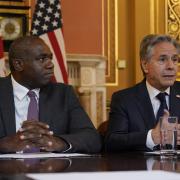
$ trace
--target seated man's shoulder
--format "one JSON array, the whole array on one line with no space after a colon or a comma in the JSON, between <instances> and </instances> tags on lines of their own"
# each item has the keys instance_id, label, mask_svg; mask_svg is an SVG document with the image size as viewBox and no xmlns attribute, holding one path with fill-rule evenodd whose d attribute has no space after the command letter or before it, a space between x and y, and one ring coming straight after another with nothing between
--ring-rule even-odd
<instances>
[{"instance_id":1,"label":"seated man's shoulder","mask_svg":"<svg viewBox=\"0 0 180 180\"><path fill-rule=\"evenodd\" d=\"M7 77L0 77L0 84L5 83L6 84L11 82L11 80L10 76L5 76Z\"/></svg>"},{"instance_id":2,"label":"seated man's shoulder","mask_svg":"<svg viewBox=\"0 0 180 180\"><path fill-rule=\"evenodd\" d=\"M0 77L0 83L3 83L5 79L4 77Z\"/></svg>"},{"instance_id":3,"label":"seated man's shoulder","mask_svg":"<svg viewBox=\"0 0 180 180\"><path fill-rule=\"evenodd\" d=\"M72 88L72 86L67 84L56 82L52 82L48 84L48 87L56 89L65 89Z\"/></svg>"},{"instance_id":4,"label":"seated man's shoulder","mask_svg":"<svg viewBox=\"0 0 180 180\"><path fill-rule=\"evenodd\" d=\"M49 92L47 91L51 92L56 93L56 92L62 94L66 94L70 92L74 91L71 85L69 85L62 83L49 83L48 85L41 89L43 90Z\"/></svg>"},{"instance_id":5,"label":"seated man's shoulder","mask_svg":"<svg viewBox=\"0 0 180 180\"><path fill-rule=\"evenodd\" d=\"M180 81L175 81L174 86L175 88L180 89Z\"/></svg>"},{"instance_id":6,"label":"seated man's shoulder","mask_svg":"<svg viewBox=\"0 0 180 180\"><path fill-rule=\"evenodd\" d=\"M131 87L125 89L119 90L113 93L114 98L115 97L119 97L118 96L126 98L128 95L128 97L135 94L137 90L139 85L141 84L139 83Z\"/></svg>"}]
</instances>

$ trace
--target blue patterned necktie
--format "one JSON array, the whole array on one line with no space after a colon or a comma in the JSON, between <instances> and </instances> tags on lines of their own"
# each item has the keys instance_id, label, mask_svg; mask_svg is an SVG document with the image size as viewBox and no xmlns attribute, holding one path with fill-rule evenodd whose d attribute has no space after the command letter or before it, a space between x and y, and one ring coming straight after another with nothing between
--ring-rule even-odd
<instances>
[{"instance_id":1,"label":"blue patterned necktie","mask_svg":"<svg viewBox=\"0 0 180 180\"><path fill-rule=\"evenodd\" d=\"M157 113L156 117L156 121L158 122L160 117L163 116L164 112L164 108L165 109L169 110L168 109L166 101L166 97L165 99L166 95L165 91L163 94L162 92L160 93L156 96L160 102L160 106Z\"/></svg>"}]
</instances>

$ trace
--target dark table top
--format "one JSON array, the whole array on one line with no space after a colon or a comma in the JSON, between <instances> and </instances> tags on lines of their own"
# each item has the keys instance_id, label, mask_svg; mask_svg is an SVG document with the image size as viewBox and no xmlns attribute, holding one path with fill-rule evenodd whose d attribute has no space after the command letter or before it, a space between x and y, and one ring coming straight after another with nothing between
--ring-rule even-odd
<instances>
[{"instance_id":1,"label":"dark table top","mask_svg":"<svg viewBox=\"0 0 180 180\"><path fill-rule=\"evenodd\" d=\"M70 172L77 172L110 171L116 171L149 170L162 170L180 173L180 157L172 159L162 159L158 156L143 155L144 153L131 152L125 153L96 155L91 157L83 157L61 158L35 159L0 159L0 179L27 179L24 174L29 173L37 173Z\"/></svg>"}]
</instances>

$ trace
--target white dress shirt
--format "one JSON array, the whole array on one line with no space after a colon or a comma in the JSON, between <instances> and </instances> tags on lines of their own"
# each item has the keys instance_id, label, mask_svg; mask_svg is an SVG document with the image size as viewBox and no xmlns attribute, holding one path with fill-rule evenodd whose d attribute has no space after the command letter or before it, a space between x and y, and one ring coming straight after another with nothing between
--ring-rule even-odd
<instances>
[{"instance_id":1,"label":"white dress shirt","mask_svg":"<svg viewBox=\"0 0 180 180\"><path fill-rule=\"evenodd\" d=\"M160 91L153 87L146 81L146 85L149 95L152 105L155 117L156 117L158 111L160 106L160 102L156 96L161 92L162 91ZM153 149L153 147L157 144L154 144L151 134L152 130L151 128L148 132L146 142L146 146L151 149ZM170 91L170 87L168 88L163 92L165 92L169 95L167 96L166 97L166 102L169 110L169 99Z\"/></svg>"},{"instance_id":2,"label":"white dress shirt","mask_svg":"<svg viewBox=\"0 0 180 180\"><path fill-rule=\"evenodd\" d=\"M30 99L28 95L27 94L29 90L25 87L21 85L11 76L12 83L14 96L15 110L16 129L16 132L20 129L23 122L23 121L27 120L28 107L29 105ZM31 90L34 91L36 94L36 98L38 105L39 103L39 96L40 88L39 88ZM68 149L63 151L64 153L72 148L72 146L69 142L65 142L69 145ZM22 154L22 151L18 152L20 153L21 152Z\"/></svg>"},{"instance_id":3,"label":"white dress shirt","mask_svg":"<svg viewBox=\"0 0 180 180\"><path fill-rule=\"evenodd\" d=\"M23 121L27 120L28 107L29 105L30 99L28 95L27 94L29 90L25 87L21 85L17 82L15 80L12 75L11 77L12 83L14 96L15 110L16 129L16 133L21 127L21 125ZM33 89L33 90L36 94L36 99L39 104L39 93L40 89Z\"/></svg>"}]
</instances>

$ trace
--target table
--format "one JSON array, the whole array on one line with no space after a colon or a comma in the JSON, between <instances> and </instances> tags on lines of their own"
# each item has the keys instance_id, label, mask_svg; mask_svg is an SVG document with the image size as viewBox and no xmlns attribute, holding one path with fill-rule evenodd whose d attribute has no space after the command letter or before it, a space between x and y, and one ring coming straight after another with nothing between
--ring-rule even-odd
<instances>
[{"instance_id":1,"label":"table","mask_svg":"<svg viewBox=\"0 0 180 180\"><path fill-rule=\"evenodd\" d=\"M165 160L161 160L159 156L146 155L142 152L124 152L116 154L108 154L96 155L89 157L82 157L60 158L36 159L16 159L18 160L12 159L0 159L0 179L6 175L9 179L23 179L21 180L27 179L24 174L29 173L38 173L61 172L82 172L105 171L116 171L149 170L162 170L180 173L180 156L175 159Z\"/></svg>"}]
</instances>

